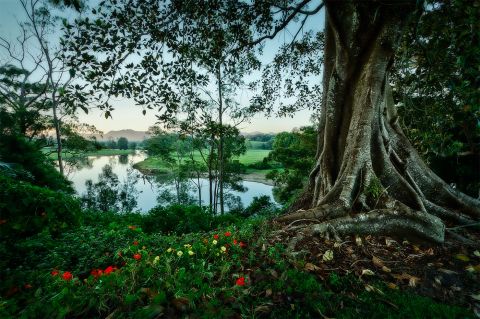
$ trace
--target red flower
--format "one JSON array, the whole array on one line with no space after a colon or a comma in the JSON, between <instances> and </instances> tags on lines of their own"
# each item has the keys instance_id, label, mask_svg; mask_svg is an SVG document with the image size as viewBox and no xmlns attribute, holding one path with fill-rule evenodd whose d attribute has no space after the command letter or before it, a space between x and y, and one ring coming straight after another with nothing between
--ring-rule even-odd
<instances>
[{"instance_id":1,"label":"red flower","mask_svg":"<svg viewBox=\"0 0 480 319\"><path fill-rule=\"evenodd\" d=\"M102 270L97 269L93 269L90 274L94 277L97 278L100 276L101 276L102 272Z\"/></svg>"},{"instance_id":2,"label":"red flower","mask_svg":"<svg viewBox=\"0 0 480 319\"><path fill-rule=\"evenodd\" d=\"M134 240L133 245L138 246L139 242L138 244L138 241L135 241Z\"/></svg>"},{"instance_id":3,"label":"red flower","mask_svg":"<svg viewBox=\"0 0 480 319\"><path fill-rule=\"evenodd\" d=\"M52 270L54 271L51 271L51 275L54 276L56 276L60 273L56 270Z\"/></svg>"},{"instance_id":4,"label":"red flower","mask_svg":"<svg viewBox=\"0 0 480 319\"><path fill-rule=\"evenodd\" d=\"M216 241L217 240L219 239L219 235L218 234L214 234L213 237Z\"/></svg>"},{"instance_id":5,"label":"red flower","mask_svg":"<svg viewBox=\"0 0 480 319\"><path fill-rule=\"evenodd\" d=\"M62 278L67 281L71 280L73 277L73 275L69 272L67 271L63 273Z\"/></svg>"},{"instance_id":6,"label":"red flower","mask_svg":"<svg viewBox=\"0 0 480 319\"><path fill-rule=\"evenodd\" d=\"M105 274L108 275L116 270L116 267L110 266L108 266L104 271Z\"/></svg>"},{"instance_id":7,"label":"red flower","mask_svg":"<svg viewBox=\"0 0 480 319\"><path fill-rule=\"evenodd\" d=\"M243 277L239 277L236 281L236 285L239 286L244 286L245 284L245 278Z\"/></svg>"},{"instance_id":8,"label":"red flower","mask_svg":"<svg viewBox=\"0 0 480 319\"><path fill-rule=\"evenodd\" d=\"M235 238L233 241L234 246L235 244L236 246L238 242Z\"/></svg>"},{"instance_id":9,"label":"red flower","mask_svg":"<svg viewBox=\"0 0 480 319\"><path fill-rule=\"evenodd\" d=\"M130 225L127 227L132 230L135 230L136 228L136 226Z\"/></svg>"},{"instance_id":10,"label":"red flower","mask_svg":"<svg viewBox=\"0 0 480 319\"><path fill-rule=\"evenodd\" d=\"M27 289L31 289L32 287L32 285L28 283L24 285L24 288Z\"/></svg>"},{"instance_id":11,"label":"red flower","mask_svg":"<svg viewBox=\"0 0 480 319\"><path fill-rule=\"evenodd\" d=\"M231 236L231 232L229 231L228 231L223 234L227 237L230 237Z\"/></svg>"},{"instance_id":12,"label":"red flower","mask_svg":"<svg viewBox=\"0 0 480 319\"><path fill-rule=\"evenodd\" d=\"M239 245L242 249L243 248L247 246L245 243L241 242L240 241Z\"/></svg>"},{"instance_id":13,"label":"red flower","mask_svg":"<svg viewBox=\"0 0 480 319\"><path fill-rule=\"evenodd\" d=\"M139 260L141 260L141 255L137 253L138 254L134 254L133 257L134 259L138 261Z\"/></svg>"}]
</instances>

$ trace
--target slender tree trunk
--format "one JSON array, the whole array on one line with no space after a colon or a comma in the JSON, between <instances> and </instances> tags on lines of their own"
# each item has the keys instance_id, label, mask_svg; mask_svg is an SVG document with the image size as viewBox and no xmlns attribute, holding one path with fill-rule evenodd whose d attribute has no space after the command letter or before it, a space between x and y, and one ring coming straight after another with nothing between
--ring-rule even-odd
<instances>
[{"instance_id":1,"label":"slender tree trunk","mask_svg":"<svg viewBox=\"0 0 480 319\"><path fill-rule=\"evenodd\" d=\"M214 211L215 211L213 204L213 171L212 173L213 165L213 141L214 137L212 135L211 139L210 154L209 153L208 164L208 169L209 189L209 201L210 209Z\"/></svg>"},{"instance_id":2,"label":"slender tree trunk","mask_svg":"<svg viewBox=\"0 0 480 319\"><path fill-rule=\"evenodd\" d=\"M219 106L219 122L220 128L218 157L219 155L219 183L220 211L223 216L224 212L224 193L223 195L224 187L223 181L224 177L224 168L223 149L224 145L223 126L223 104L222 87L222 83L221 64L218 64L217 75L218 86Z\"/></svg>"},{"instance_id":3,"label":"slender tree trunk","mask_svg":"<svg viewBox=\"0 0 480 319\"><path fill-rule=\"evenodd\" d=\"M316 165L310 176L310 183L304 194L292 207L292 213L284 216L279 219L288 222L299 219L314 218L323 222L310 228L314 234L349 234L354 233L383 234L443 242L445 230L444 219L459 223L467 223L480 219L480 202L452 189L428 168L406 138L399 125L388 78L388 74L402 27L415 8L415 2L381 1L326 1L325 58L322 110L320 120L318 147Z\"/></svg>"},{"instance_id":4,"label":"slender tree trunk","mask_svg":"<svg viewBox=\"0 0 480 319\"><path fill-rule=\"evenodd\" d=\"M57 110L56 99L54 96L55 92L53 95L52 93L52 105L53 113L54 125L56 134L57 148L57 156L59 168L61 175L64 175L64 170L62 154L63 149L62 146L61 136L60 125L60 120L58 119Z\"/></svg>"}]
</instances>

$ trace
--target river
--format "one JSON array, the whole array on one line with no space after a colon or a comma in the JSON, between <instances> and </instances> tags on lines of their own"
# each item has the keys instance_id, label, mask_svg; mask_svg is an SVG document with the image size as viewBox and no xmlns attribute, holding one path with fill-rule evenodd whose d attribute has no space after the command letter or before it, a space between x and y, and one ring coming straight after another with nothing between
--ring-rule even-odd
<instances>
[{"instance_id":1,"label":"river","mask_svg":"<svg viewBox=\"0 0 480 319\"><path fill-rule=\"evenodd\" d=\"M119 180L123 183L127 175L127 171L132 165L145 159L146 154L137 150L135 154L127 155L103 156L88 157L88 165L83 165L70 171L68 177L73 183L75 189L80 196L86 191L85 181L91 179L94 183L98 181L98 175L102 172L102 168L107 164L111 165L114 173L118 176ZM174 189L172 184L160 184L150 182L145 178L140 178L135 187L139 192L137 200L138 205L136 209L142 212L146 212L157 205L157 197L159 193L166 189ZM243 185L247 190L244 192L228 191L233 195L239 197L244 207L246 207L252 202L254 197L265 195L269 196L273 202L272 186L257 182L243 181ZM201 179L202 191L202 199L204 203L208 198L208 179ZM198 189L193 187L191 194L193 197L198 198ZM146 177L137 170L135 170L141 177Z\"/></svg>"}]
</instances>

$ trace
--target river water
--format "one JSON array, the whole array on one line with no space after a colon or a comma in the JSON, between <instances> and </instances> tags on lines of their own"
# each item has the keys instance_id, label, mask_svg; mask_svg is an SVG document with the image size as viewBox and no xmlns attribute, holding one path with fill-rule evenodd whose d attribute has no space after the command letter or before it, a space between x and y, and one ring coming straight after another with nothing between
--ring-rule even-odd
<instances>
[{"instance_id":1,"label":"river water","mask_svg":"<svg viewBox=\"0 0 480 319\"><path fill-rule=\"evenodd\" d=\"M85 182L90 179L94 183L98 181L98 175L102 172L102 168L107 164L111 166L113 171L118 177L121 184L127 179L127 171L132 165L145 159L146 157L145 153L138 151L135 154L125 155L88 157L88 163L70 170L68 177L73 183L75 189L80 196L86 191ZM138 181L135 187L139 193L137 199L137 211L146 212L157 205L157 198L159 193L166 189L173 190L173 184L158 183L152 182L152 178L147 178L137 170L134 171L142 177ZM228 191L233 195L239 197L244 207L247 207L252 201L254 197L258 197L264 195L270 196L273 203L272 186L256 182L242 181L243 185L247 190L244 192ZM202 201L208 200L208 179L201 179L200 182L202 186ZM190 193L194 198L198 199L198 190L195 186Z\"/></svg>"}]
</instances>

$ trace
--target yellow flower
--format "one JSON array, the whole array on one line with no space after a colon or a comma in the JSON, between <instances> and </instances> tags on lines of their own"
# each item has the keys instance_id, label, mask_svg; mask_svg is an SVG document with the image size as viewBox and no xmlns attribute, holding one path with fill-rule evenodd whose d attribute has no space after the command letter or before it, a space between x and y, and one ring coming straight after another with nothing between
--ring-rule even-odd
<instances>
[{"instance_id":1,"label":"yellow flower","mask_svg":"<svg viewBox=\"0 0 480 319\"><path fill-rule=\"evenodd\" d=\"M189 244L185 244L184 247L186 248L190 248L193 247Z\"/></svg>"},{"instance_id":2,"label":"yellow flower","mask_svg":"<svg viewBox=\"0 0 480 319\"><path fill-rule=\"evenodd\" d=\"M160 257L158 256L156 256L153 261L153 264L155 264L159 262Z\"/></svg>"},{"instance_id":3,"label":"yellow flower","mask_svg":"<svg viewBox=\"0 0 480 319\"><path fill-rule=\"evenodd\" d=\"M221 249L222 252L226 252L227 248L224 246L222 246Z\"/></svg>"},{"instance_id":4,"label":"yellow flower","mask_svg":"<svg viewBox=\"0 0 480 319\"><path fill-rule=\"evenodd\" d=\"M182 251L178 251L177 254L177 256L181 257L183 254L183 252Z\"/></svg>"},{"instance_id":5,"label":"yellow flower","mask_svg":"<svg viewBox=\"0 0 480 319\"><path fill-rule=\"evenodd\" d=\"M172 248L168 248L167 251L167 252L171 253L169 252L172 252Z\"/></svg>"},{"instance_id":6,"label":"yellow flower","mask_svg":"<svg viewBox=\"0 0 480 319\"><path fill-rule=\"evenodd\" d=\"M218 243L217 240L213 240L212 243L214 245L216 245Z\"/></svg>"},{"instance_id":7,"label":"yellow flower","mask_svg":"<svg viewBox=\"0 0 480 319\"><path fill-rule=\"evenodd\" d=\"M191 250L189 250L188 253L190 256L194 255L195 253Z\"/></svg>"}]
</instances>

